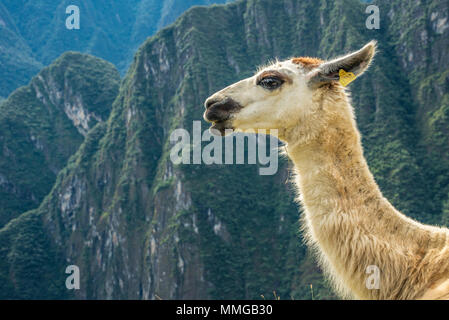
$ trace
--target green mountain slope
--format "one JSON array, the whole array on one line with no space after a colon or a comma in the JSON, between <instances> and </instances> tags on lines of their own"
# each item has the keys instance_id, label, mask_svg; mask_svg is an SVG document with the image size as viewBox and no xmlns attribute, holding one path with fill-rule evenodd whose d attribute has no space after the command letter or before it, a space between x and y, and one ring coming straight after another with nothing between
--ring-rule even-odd
<instances>
[{"instance_id":1,"label":"green mountain slope","mask_svg":"<svg viewBox=\"0 0 449 320\"><path fill-rule=\"evenodd\" d=\"M7 76L0 80L0 97L5 97L15 89L29 81L31 77L41 69L42 64L47 65L66 51L76 51L92 54L111 62L123 73L128 67L137 48L148 36L152 35L160 28L174 21L179 15L192 6L226 2L226 0L163 0L116 0L102 1L90 0L86 1L74 0L55 1L37 0L4 0L0 5L0 74ZM66 25L66 8L70 5L77 5L80 10L80 30L67 30Z\"/></svg>"},{"instance_id":2,"label":"green mountain slope","mask_svg":"<svg viewBox=\"0 0 449 320\"><path fill-rule=\"evenodd\" d=\"M77 53L66 53L32 79L29 85L16 90L0 107L0 227L19 214L30 209L37 207L50 190L58 173L66 164L69 157L76 152L88 131L99 121L107 119L113 102L118 92L119 74L113 65L94 57Z\"/></svg>"},{"instance_id":3,"label":"green mountain slope","mask_svg":"<svg viewBox=\"0 0 449 320\"><path fill-rule=\"evenodd\" d=\"M42 67L41 63L34 59L31 49L21 36L4 5L0 2L0 73L3 77L0 77L0 103L11 92L26 81L30 76L37 73Z\"/></svg>"},{"instance_id":4,"label":"green mountain slope","mask_svg":"<svg viewBox=\"0 0 449 320\"><path fill-rule=\"evenodd\" d=\"M398 63L403 71L407 76L410 89L410 95L416 107L415 121L416 125L416 130L419 134L418 142L421 165L426 176L426 197L431 200L430 206L432 211L436 213L444 211L442 223L449 225L449 213L447 205L449 201L449 145L448 141L449 115L449 53L447 49L449 45L449 1L426 1L418 7L411 1L389 3L384 18L388 27L389 41L398 58Z\"/></svg>"},{"instance_id":5,"label":"green mountain slope","mask_svg":"<svg viewBox=\"0 0 449 320\"><path fill-rule=\"evenodd\" d=\"M306 1L247 0L221 6L195 8L145 42L139 49L116 98L108 121L99 124L87 134L85 141L58 176L55 185L38 209L25 213L0 230L0 279L0 297L50 298L187 299L211 298L220 299L255 299L272 296L274 290L282 299L312 299L311 284L315 299L335 298L300 239L298 209L293 201L294 193L288 183L289 162L281 158L279 172L273 176L258 176L258 165L174 165L170 160L170 134L174 128L185 128L192 134L192 121L202 119L203 101L212 93L233 82L253 74L257 66L275 57L284 58L303 55L330 57L358 48L371 39L379 40L379 53L369 72L351 85L352 97L369 165L385 196L404 213L426 223L446 221L449 206L445 192L448 187L445 156L437 158L430 151L441 152L447 144L445 114L446 74L436 69L441 64L448 31L444 27L426 29L432 42L433 54L442 59L428 60L429 68L413 68L403 63L410 53L421 56L415 41L402 41L404 26L411 27L410 35L419 34L420 26L417 21L432 21L433 8L443 15L437 1L416 2L376 1L382 13L381 30L368 30L365 26L365 5L356 0L310 2ZM419 93L417 79L426 79L437 74L431 90L442 90L442 98L433 99L430 107ZM71 291L64 288L65 267L71 263L80 267L81 290ZM41 268L39 261L48 261L43 281L36 284ZM401 5L424 18L417 20L414 14L404 14ZM395 23L386 23L396 13ZM437 198L435 189L442 190Z\"/></svg>"}]
</instances>

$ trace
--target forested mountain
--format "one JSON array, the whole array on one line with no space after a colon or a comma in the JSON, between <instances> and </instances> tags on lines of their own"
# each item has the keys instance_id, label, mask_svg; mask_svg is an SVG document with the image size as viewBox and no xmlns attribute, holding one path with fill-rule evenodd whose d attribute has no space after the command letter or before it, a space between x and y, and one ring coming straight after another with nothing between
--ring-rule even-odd
<instances>
[{"instance_id":1,"label":"forested mountain","mask_svg":"<svg viewBox=\"0 0 449 320\"><path fill-rule=\"evenodd\" d=\"M77 151L88 132L96 123L107 119L114 100L118 93L120 78L118 71L112 64L92 56L73 52L67 52L33 78L29 85L16 90L0 107L0 228L11 219L28 210L36 208L51 189L60 170L65 167L70 156Z\"/></svg>"},{"instance_id":2,"label":"forested mountain","mask_svg":"<svg viewBox=\"0 0 449 320\"><path fill-rule=\"evenodd\" d=\"M124 73L127 69L137 48L147 37L152 35L160 28L174 21L179 15L192 6L226 2L226 0L65 0L59 1L37 0L1 0L0 5L0 75L0 97L6 98L13 90L26 83L44 66L49 64L64 52L70 50L88 53L107 60L116 65L120 72ZM70 5L78 6L80 11L80 29L67 29L66 20L72 12L66 13L66 9Z\"/></svg>"},{"instance_id":3,"label":"forested mountain","mask_svg":"<svg viewBox=\"0 0 449 320\"><path fill-rule=\"evenodd\" d=\"M402 212L422 222L439 224L449 222L449 119L448 24L449 1L372 1L381 10L380 29L366 29L366 4L359 1L245 0L221 6L193 8L168 27L161 30L140 47L114 101L108 120L97 124L88 133L80 148L59 173L53 188L37 209L24 213L0 230L0 298L34 298L201 299L255 299L272 296L274 290L282 299L311 299L334 298L301 242L299 230L299 209L293 201L294 193L289 184L289 162L281 158L279 172L273 176L258 175L258 165L174 165L170 159L170 134L176 127L192 131L193 120L202 120L203 101L212 93L240 79L252 75L258 66L275 57L284 58L304 55L328 58L359 48L371 39L379 40L379 52L368 72L351 85L352 97L368 163L385 196ZM81 290L71 291L65 288L65 268L72 264L79 266L81 275Z\"/></svg>"}]
</instances>

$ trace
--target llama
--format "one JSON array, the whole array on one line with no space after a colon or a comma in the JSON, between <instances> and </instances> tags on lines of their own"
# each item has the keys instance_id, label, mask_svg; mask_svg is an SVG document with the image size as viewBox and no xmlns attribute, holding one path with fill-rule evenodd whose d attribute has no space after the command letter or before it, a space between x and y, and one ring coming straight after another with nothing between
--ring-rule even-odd
<instances>
[{"instance_id":1,"label":"llama","mask_svg":"<svg viewBox=\"0 0 449 320\"><path fill-rule=\"evenodd\" d=\"M285 142L286 153L293 162L299 201L303 208L302 223L308 243L316 252L320 265L340 297L355 299L449 299L449 229L420 224L397 211L383 196L370 171L363 155L360 134L357 128L348 93L344 85L361 75L369 67L376 50L376 42L372 41L359 50L330 61L307 57L295 58L273 64L264 68L251 77L238 82L214 94L206 100L204 119L212 123L211 130L224 136L231 129L238 131L254 129L277 130L279 139ZM367 285L367 269L373 265L379 269L379 286L374 288Z\"/></svg>"}]
</instances>

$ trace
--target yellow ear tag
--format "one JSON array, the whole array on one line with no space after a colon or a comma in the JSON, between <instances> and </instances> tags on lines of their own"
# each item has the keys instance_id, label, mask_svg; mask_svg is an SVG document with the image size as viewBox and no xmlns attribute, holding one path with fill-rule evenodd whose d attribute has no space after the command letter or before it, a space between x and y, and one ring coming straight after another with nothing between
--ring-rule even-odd
<instances>
[{"instance_id":1,"label":"yellow ear tag","mask_svg":"<svg viewBox=\"0 0 449 320\"><path fill-rule=\"evenodd\" d=\"M356 79L356 77L354 73L350 72L346 72L345 70L341 69L339 71L339 80L341 85L345 87L349 84Z\"/></svg>"}]
</instances>

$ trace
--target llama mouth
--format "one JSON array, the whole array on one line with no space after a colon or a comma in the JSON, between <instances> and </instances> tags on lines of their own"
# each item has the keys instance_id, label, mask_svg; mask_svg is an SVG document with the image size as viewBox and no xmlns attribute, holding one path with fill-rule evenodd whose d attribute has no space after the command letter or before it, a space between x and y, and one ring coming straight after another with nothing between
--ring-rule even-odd
<instances>
[{"instance_id":1,"label":"llama mouth","mask_svg":"<svg viewBox=\"0 0 449 320\"><path fill-rule=\"evenodd\" d=\"M242 108L239 103L238 103L231 98L227 97L226 98L214 99L210 98L206 100L205 105L206 109L203 115L204 120L205 120L213 125L210 128L210 132L215 135L219 135L224 136L232 133L233 128L231 119L234 113L238 112Z\"/></svg>"},{"instance_id":2,"label":"llama mouth","mask_svg":"<svg viewBox=\"0 0 449 320\"><path fill-rule=\"evenodd\" d=\"M212 122L212 125L209 130L214 135L221 136L225 136L231 134L234 128L232 126L229 121L225 120L221 121L216 121Z\"/></svg>"}]
</instances>

